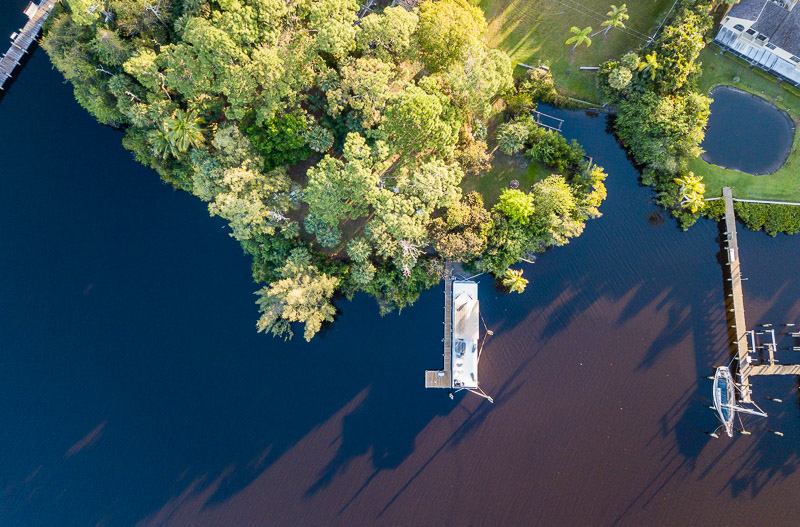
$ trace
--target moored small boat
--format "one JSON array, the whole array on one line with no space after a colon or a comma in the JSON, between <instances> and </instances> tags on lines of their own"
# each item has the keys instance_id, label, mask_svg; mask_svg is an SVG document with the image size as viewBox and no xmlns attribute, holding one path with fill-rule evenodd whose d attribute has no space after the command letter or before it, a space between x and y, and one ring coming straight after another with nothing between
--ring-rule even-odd
<instances>
[{"instance_id":1,"label":"moored small boat","mask_svg":"<svg viewBox=\"0 0 800 527\"><path fill-rule=\"evenodd\" d=\"M713 386L713 393L714 407L717 413L718 418L724 426L729 437L733 437L733 424L734 418L737 413L743 413L753 415L760 417L767 417L766 413L747 397L747 391L741 402L753 405L755 409L744 407L737 403L737 390L741 391L741 388L735 384L734 380L729 368L725 366L721 366L716 369ZM741 433L748 433L742 429ZM715 432L712 436L717 437Z\"/></svg>"},{"instance_id":2,"label":"moored small boat","mask_svg":"<svg viewBox=\"0 0 800 527\"><path fill-rule=\"evenodd\" d=\"M714 404L718 417L724 426L729 437L733 436L733 421L735 413L736 403L736 391L734 382L728 366L721 366L716 369L713 386L713 396Z\"/></svg>"}]
</instances>

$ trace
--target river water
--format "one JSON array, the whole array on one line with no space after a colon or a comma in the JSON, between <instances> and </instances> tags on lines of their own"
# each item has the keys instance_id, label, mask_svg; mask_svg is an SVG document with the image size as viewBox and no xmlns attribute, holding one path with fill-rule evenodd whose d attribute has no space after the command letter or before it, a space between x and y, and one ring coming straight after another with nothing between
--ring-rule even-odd
<instances>
[{"instance_id":1,"label":"river water","mask_svg":"<svg viewBox=\"0 0 800 527\"><path fill-rule=\"evenodd\" d=\"M441 367L442 287L425 292L414 307L381 319L371 298L340 301L338 321L311 343L277 341L255 332L256 308L248 261L217 217L211 219L200 201L160 183L155 173L135 163L120 144L121 133L98 125L80 107L39 49L0 104L0 447L0 526L441 525L719 525L726 523L793 525L799 514L800 415L796 378L756 378L755 397L771 415L766 422L747 421L753 435L715 440L703 433L716 427L706 375L729 359L717 223L702 220L686 234L663 218L601 117L559 111L567 138L576 138L608 173L608 200L580 238L524 267L530 283L523 295L503 295L486 276L480 279L482 314L494 335L488 338L481 365L482 387L496 399L493 405L475 396L423 389L423 370ZM796 268L800 252L796 238L740 232L748 322L800 322ZM25 5L2 7L3 23ZM783 399L782 405L763 400L766 395ZM784 432L784 438L765 432L766 427Z\"/></svg>"}]
</instances>

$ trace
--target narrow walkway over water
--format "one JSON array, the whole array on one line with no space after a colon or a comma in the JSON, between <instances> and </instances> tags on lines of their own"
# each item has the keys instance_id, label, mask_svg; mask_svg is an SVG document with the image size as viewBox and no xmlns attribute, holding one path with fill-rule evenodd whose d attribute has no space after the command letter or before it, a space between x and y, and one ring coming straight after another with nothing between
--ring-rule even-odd
<instances>
[{"instance_id":1,"label":"narrow walkway over water","mask_svg":"<svg viewBox=\"0 0 800 527\"><path fill-rule=\"evenodd\" d=\"M25 25L19 32L11 35L11 45L9 49L0 60L0 90L2 90L5 83L11 76L15 68L19 65L21 60L35 40L41 30L44 23L58 0L44 0L38 5L31 2L25 10L25 14L29 17L29 21Z\"/></svg>"},{"instance_id":2,"label":"narrow walkway over water","mask_svg":"<svg viewBox=\"0 0 800 527\"><path fill-rule=\"evenodd\" d=\"M746 328L743 299L742 282L735 217L733 204L732 191L730 187L723 187L723 197L725 201L725 211L727 255L731 282L734 317L734 329L736 333L736 356L738 364L738 383L742 389L742 398L744 402L750 402L750 386L748 380L750 373L748 338L749 334Z\"/></svg>"},{"instance_id":3,"label":"narrow walkway over water","mask_svg":"<svg viewBox=\"0 0 800 527\"><path fill-rule=\"evenodd\" d=\"M445 263L444 276L445 287L444 320L444 327L443 350L444 363L443 370L426 370L425 375L425 388L443 388L447 389L452 387L452 368L451 364L452 356L452 329L453 289L452 285L453 279L452 263L448 261Z\"/></svg>"},{"instance_id":4,"label":"narrow walkway over water","mask_svg":"<svg viewBox=\"0 0 800 527\"><path fill-rule=\"evenodd\" d=\"M744 309L741 272L732 189L728 187L723 187L723 198L725 202L725 240L727 247L726 251L730 273L734 322L736 354L738 383L742 389L741 396L743 402L752 402L750 397L752 392L749 377L755 375L800 375L800 365L780 365L775 357L776 345L774 328L766 331L772 335L772 343L766 343L765 347L768 353L767 364L753 365L750 353L755 354L757 350L754 330L747 331Z\"/></svg>"}]
</instances>

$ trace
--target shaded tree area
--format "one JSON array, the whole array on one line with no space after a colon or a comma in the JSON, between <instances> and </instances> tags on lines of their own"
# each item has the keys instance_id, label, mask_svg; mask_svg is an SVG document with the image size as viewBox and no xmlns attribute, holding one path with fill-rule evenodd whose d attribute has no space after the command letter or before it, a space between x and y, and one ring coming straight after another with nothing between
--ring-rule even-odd
<instances>
[{"instance_id":1,"label":"shaded tree area","mask_svg":"<svg viewBox=\"0 0 800 527\"><path fill-rule=\"evenodd\" d=\"M713 21L710 15L716 4L707 0L682 0L676 8L673 18L652 44L638 52L630 52L617 61L608 62L601 67L600 76L604 99L616 106L617 112L614 125L617 136L643 171L642 181L658 191L658 201L674 215L684 230L692 225L704 211L702 176L688 173L688 162L702 153L700 146L704 138L711 100L695 88L695 81L701 70L697 59L705 44L704 35L711 29ZM685 181L697 182L688 189Z\"/></svg>"},{"instance_id":2,"label":"shaded tree area","mask_svg":"<svg viewBox=\"0 0 800 527\"><path fill-rule=\"evenodd\" d=\"M487 211L479 194L462 195L461 184L464 177L477 177L490 166L486 140L487 122L497 114L495 102L513 87L510 57L487 46L484 13L465 0L426 1L418 8L388 7L364 14L355 0L282 1L274 0L107 0L103 2L69 0L59 5L45 28L43 45L56 68L73 84L76 100L102 124L125 129L123 143L138 161L156 170L166 182L207 202L210 214L226 219L232 235L253 258L253 279L266 284L259 290L260 330L291 337L293 323L302 323L308 340L334 315L333 296L364 291L377 297L382 312L412 304L420 292L438 282L444 257L481 262L487 250L506 244L505 231L495 228L497 212ZM534 223L540 231L565 214L556 206L553 220L543 211ZM564 194L571 210L580 199ZM488 266L498 276L506 269Z\"/></svg>"}]
</instances>

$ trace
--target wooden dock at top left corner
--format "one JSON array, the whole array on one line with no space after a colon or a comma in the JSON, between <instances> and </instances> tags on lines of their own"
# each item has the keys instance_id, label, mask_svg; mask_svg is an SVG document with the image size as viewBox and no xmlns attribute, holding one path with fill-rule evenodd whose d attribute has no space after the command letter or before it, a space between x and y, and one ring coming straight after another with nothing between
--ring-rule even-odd
<instances>
[{"instance_id":1,"label":"wooden dock at top left corner","mask_svg":"<svg viewBox=\"0 0 800 527\"><path fill-rule=\"evenodd\" d=\"M4 89L5 82L11 78L13 72L19 65L23 57L28 51L30 47L35 41L47 18L58 0L42 0L40 4L30 2L24 11L29 20L20 31L11 35L11 42L10 47L6 53L0 59L0 90Z\"/></svg>"}]
</instances>

